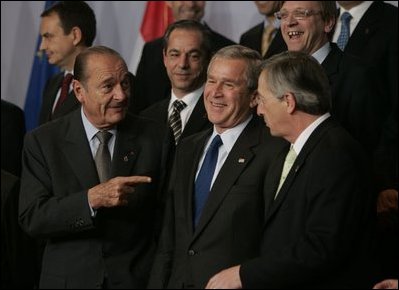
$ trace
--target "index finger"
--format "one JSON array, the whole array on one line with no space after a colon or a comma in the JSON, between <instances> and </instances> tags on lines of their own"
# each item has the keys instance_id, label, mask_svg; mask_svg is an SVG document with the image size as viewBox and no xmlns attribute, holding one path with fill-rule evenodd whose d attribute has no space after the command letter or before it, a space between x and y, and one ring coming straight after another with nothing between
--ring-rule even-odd
<instances>
[{"instance_id":1,"label":"index finger","mask_svg":"<svg viewBox=\"0 0 399 290\"><path fill-rule=\"evenodd\" d=\"M129 185L132 185L146 183L151 183L152 180L151 177L147 176L127 176L125 177L121 177L122 181L123 182Z\"/></svg>"}]
</instances>

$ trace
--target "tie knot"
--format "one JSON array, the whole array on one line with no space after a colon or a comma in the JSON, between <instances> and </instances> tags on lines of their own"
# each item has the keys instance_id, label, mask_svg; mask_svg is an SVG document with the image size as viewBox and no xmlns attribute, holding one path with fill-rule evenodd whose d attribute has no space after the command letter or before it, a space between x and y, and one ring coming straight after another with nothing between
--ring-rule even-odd
<instances>
[{"instance_id":1,"label":"tie knot","mask_svg":"<svg viewBox=\"0 0 399 290\"><path fill-rule=\"evenodd\" d=\"M221 139L220 135L216 135L212 141L209 147L209 150L212 150L214 148L219 148L223 143Z\"/></svg>"},{"instance_id":2,"label":"tie knot","mask_svg":"<svg viewBox=\"0 0 399 290\"><path fill-rule=\"evenodd\" d=\"M97 139L99 140L101 144L103 144L107 145L109 141L112 136L112 133L111 133L107 131L98 131L96 134Z\"/></svg>"},{"instance_id":3,"label":"tie knot","mask_svg":"<svg viewBox=\"0 0 399 290\"><path fill-rule=\"evenodd\" d=\"M175 102L174 100L173 106L175 110L179 113L188 105L182 101L178 100L176 100Z\"/></svg>"},{"instance_id":4,"label":"tie knot","mask_svg":"<svg viewBox=\"0 0 399 290\"><path fill-rule=\"evenodd\" d=\"M348 12L344 12L341 16L341 21L346 24L348 24L352 18L352 15Z\"/></svg>"},{"instance_id":5,"label":"tie knot","mask_svg":"<svg viewBox=\"0 0 399 290\"><path fill-rule=\"evenodd\" d=\"M70 73L69 73L65 75L63 80L62 82L62 86L69 86L73 78L73 75Z\"/></svg>"}]
</instances>

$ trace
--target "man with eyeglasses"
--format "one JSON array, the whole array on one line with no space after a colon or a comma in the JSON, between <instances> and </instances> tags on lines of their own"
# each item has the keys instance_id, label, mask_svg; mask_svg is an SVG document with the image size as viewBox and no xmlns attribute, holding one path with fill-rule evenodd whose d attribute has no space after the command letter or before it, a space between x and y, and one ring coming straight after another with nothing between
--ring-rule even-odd
<instances>
[{"instance_id":1,"label":"man with eyeglasses","mask_svg":"<svg viewBox=\"0 0 399 290\"><path fill-rule=\"evenodd\" d=\"M376 66L348 53L343 53L337 45L330 41L336 21L337 16L336 1L284 1L276 16L281 22L281 31L289 51L301 51L313 56L322 65L328 76L332 92L332 114L352 136L356 138L373 158L373 168L376 191L382 191L389 184L396 183L387 181L395 170L395 165L391 164L393 161L397 165L397 153L395 158L387 158L384 153L389 151L390 156L395 156L394 151L390 149L395 142L391 137L393 132L397 132L397 117L392 116L392 109L397 107L388 92L387 84L381 80Z\"/></svg>"}]
</instances>

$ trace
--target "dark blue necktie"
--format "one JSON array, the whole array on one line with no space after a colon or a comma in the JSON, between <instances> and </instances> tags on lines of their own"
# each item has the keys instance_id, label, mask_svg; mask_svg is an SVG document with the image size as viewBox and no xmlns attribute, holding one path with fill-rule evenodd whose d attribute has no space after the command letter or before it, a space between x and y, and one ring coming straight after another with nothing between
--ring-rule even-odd
<instances>
[{"instance_id":1,"label":"dark blue necktie","mask_svg":"<svg viewBox=\"0 0 399 290\"><path fill-rule=\"evenodd\" d=\"M350 35L350 20L352 19L352 15L348 12L344 12L341 16L341 31L339 36L337 40L337 45L343 52L349 39Z\"/></svg>"},{"instance_id":2,"label":"dark blue necktie","mask_svg":"<svg viewBox=\"0 0 399 290\"><path fill-rule=\"evenodd\" d=\"M194 209L195 207L194 216L194 225L197 226L200 217L204 206L211 188L211 184L217 162L218 156L218 152L219 148L223 143L219 135L216 135L212 141L209 147L198 175L195 184L195 196Z\"/></svg>"}]
</instances>

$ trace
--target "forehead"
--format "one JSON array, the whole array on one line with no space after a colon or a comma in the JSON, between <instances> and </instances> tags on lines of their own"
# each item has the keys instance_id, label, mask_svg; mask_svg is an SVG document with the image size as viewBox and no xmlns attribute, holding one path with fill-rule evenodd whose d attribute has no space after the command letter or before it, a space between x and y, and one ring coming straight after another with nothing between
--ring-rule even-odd
<instances>
[{"instance_id":1,"label":"forehead","mask_svg":"<svg viewBox=\"0 0 399 290\"><path fill-rule=\"evenodd\" d=\"M104 75L108 73L110 74L127 72L127 68L123 60L118 57L114 55L106 54L93 54L88 57L87 62L87 69L90 73L89 78L91 74L92 75Z\"/></svg>"},{"instance_id":2,"label":"forehead","mask_svg":"<svg viewBox=\"0 0 399 290\"><path fill-rule=\"evenodd\" d=\"M301 9L307 9L312 10L319 9L320 7L318 1L285 1L282 7L282 9L292 10Z\"/></svg>"},{"instance_id":3,"label":"forehead","mask_svg":"<svg viewBox=\"0 0 399 290\"><path fill-rule=\"evenodd\" d=\"M192 45L190 46L200 47L200 46L202 42L202 35L200 31L188 29L176 29L171 32L168 43L168 49L175 45L180 45L185 46Z\"/></svg>"},{"instance_id":4,"label":"forehead","mask_svg":"<svg viewBox=\"0 0 399 290\"><path fill-rule=\"evenodd\" d=\"M246 76L245 72L247 67L246 62L242 59L235 59L223 58L219 57L214 59L211 64L209 70L209 75L215 78L225 79L244 80Z\"/></svg>"}]
</instances>

